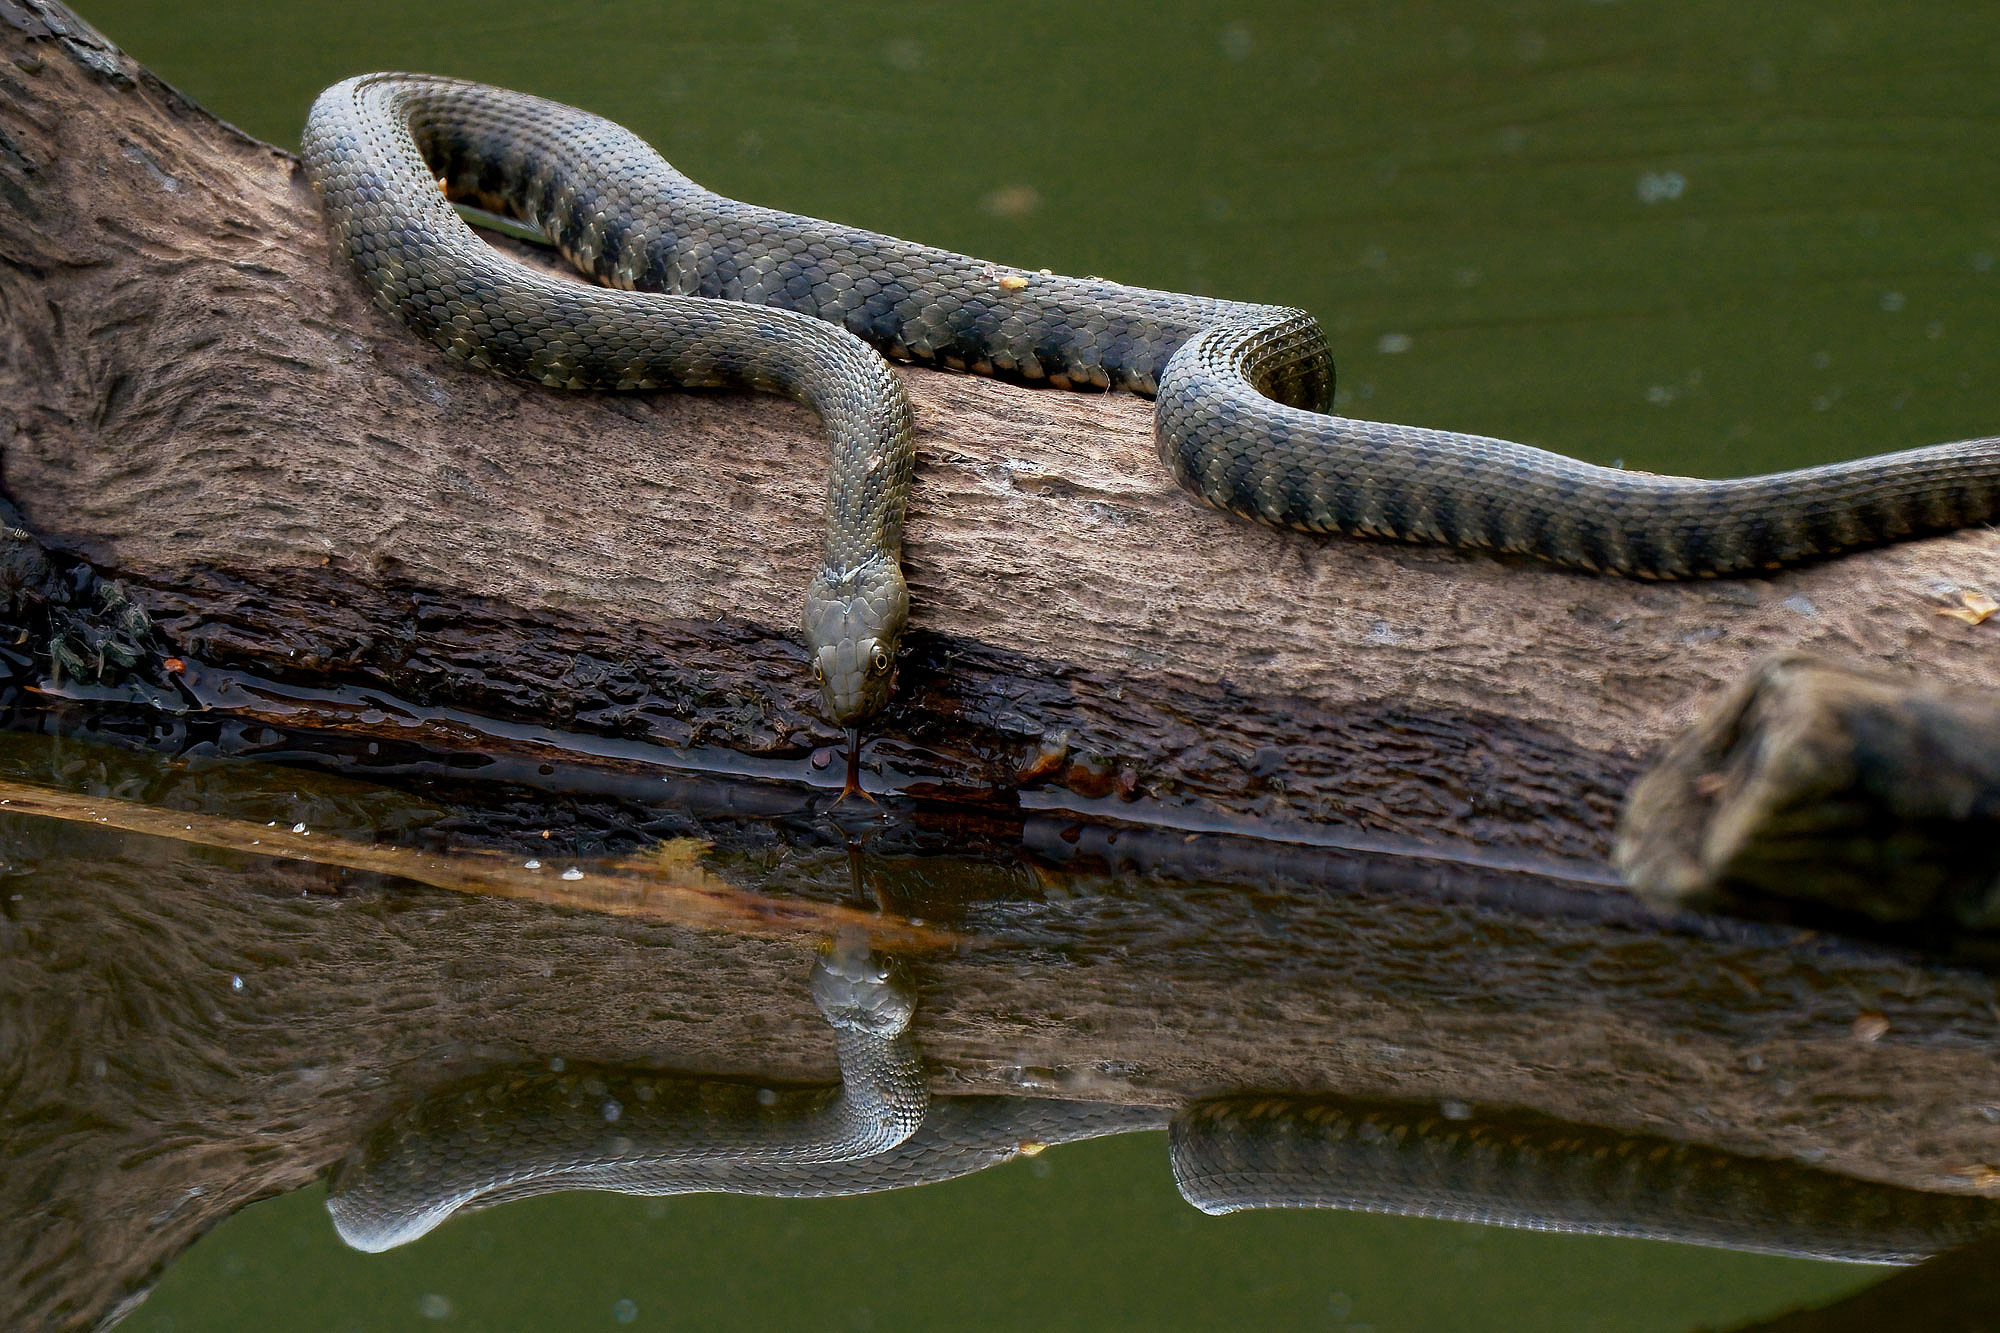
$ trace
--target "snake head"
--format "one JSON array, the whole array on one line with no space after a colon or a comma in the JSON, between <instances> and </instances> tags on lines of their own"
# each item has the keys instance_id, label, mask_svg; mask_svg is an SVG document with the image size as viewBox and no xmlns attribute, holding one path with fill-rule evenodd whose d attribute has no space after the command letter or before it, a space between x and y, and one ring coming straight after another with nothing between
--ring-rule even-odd
<instances>
[{"instance_id":1,"label":"snake head","mask_svg":"<svg viewBox=\"0 0 2000 1333\"><path fill-rule=\"evenodd\" d=\"M821 695L821 707L828 721L838 726L856 725L881 708L889 697L893 665L908 615L909 598L904 579L894 560L883 559L848 570L824 568L807 589L804 619L804 635Z\"/></svg>"},{"instance_id":2,"label":"snake head","mask_svg":"<svg viewBox=\"0 0 2000 1333\"><path fill-rule=\"evenodd\" d=\"M814 1002L828 1022L835 1027L886 1038L900 1034L910 1025L917 1001L894 961L864 947L845 942L828 949L816 959L810 980Z\"/></svg>"}]
</instances>

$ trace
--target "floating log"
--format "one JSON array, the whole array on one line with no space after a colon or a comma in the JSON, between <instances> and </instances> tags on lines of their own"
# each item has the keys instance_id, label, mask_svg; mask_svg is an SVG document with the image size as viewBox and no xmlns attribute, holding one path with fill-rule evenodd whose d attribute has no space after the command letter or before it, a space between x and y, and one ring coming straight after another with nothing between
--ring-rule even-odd
<instances>
[{"instance_id":1,"label":"floating log","mask_svg":"<svg viewBox=\"0 0 2000 1333\"><path fill-rule=\"evenodd\" d=\"M120 655L119 616L65 560L110 574L154 627L139 674L180 704L387 736L455 727L490 745L521 723L645 746L654 757L718 755L811 779L807 757L838 739L816 714L795 627L823 506L823 444L809 412L769 397L669 394L588 396L511 383L447 360L378 313L334 255L296 158L218 123L49 0L9 0L0 12L0 441L20 522L58 552L58 571L7 569L18 602L57 597L71 679ZM893 705L870 731L877 787L1114 811L1169 826L1245 820L1299 841L1466 847L1602 863L1621 796L1650 753L1759 659L1790 647L1902 666L1939 682L2000 685L1992 624L1974 626L1935 613L1965 589L2000 589L2000 536L1969 531L1758 579L1652 586L1463 553L1269 531L1206 510L1175 488L1152 453L1150 403L905 368L922 433L907 555L916 611ZM285 686L285 699L238 690L244 679Z\"/></svg>"},{"instance_id":2,"label":"floating log","mask_svg":"<svg viewBox=\"0 0 2000 1333\"><path fill-rule=\"evenodd\" d=\"M333 255L296 159L214 120L51 0L0 0L0 447L10 511L0 553L13 680L52 694L136 700L166 727L210 726L209 751L250 749L265 722L344 752L414 746L496 756L489 769L550 802L565 781L603 805L570 807L559 844L509 809L518 867L437 861L451 888L520 887L527 861L609 826L703 825L702 911L761 924L739 932L549 900L412 888L390 857L276 866L240 840L279 797L229 792L199 765L151 778L93 754L32 774L47 814L112 796L219 818L199 845L0 813L11 879L0 907L4 1321L82 1327L126 1310L173 1255L245 1202L308 1183L416 1091L491 1063L562 1056L739 1077L826 1082L832 1053L798 980L814 925L846 917L855 883L899 909L886 925L970 943L912 961L931 1090L1169 1107L1235 1091L1317 1092L1519 1109L1922 1189L1982 1194L2000 1180L2000 999L1991 976L1886 948L1648 908L1605 887L1614 813L1648 755L1761 659L1800 646L1971 687L2000 685L1989 625L1935 614L2000 581L2000 539L1972 531L1754 580L1646 586L1459 553L1276 533L1225 519L1182 496L1153 460L1149 404L905 369L922 430L908 549L916 616L893 705L872 730L873 785L961 801L923 804L858 862L837 837L779 851L665 807L723 770L786 783L714 791L711 811L757 810L810 826L832 731L816 716L793 624L818 545L823 449L811 415L777 399L684 394L589 397L512 384L447 361L380 316ZM316 795L286 784L385 839L501 820L414 813L391 793ZM809 910L711 896L708 874L800 893ZM941 883L933 854L945 845L982 856ZM1133 865L1175 885L1133 902Z\"/></svg>"}]
</instances>

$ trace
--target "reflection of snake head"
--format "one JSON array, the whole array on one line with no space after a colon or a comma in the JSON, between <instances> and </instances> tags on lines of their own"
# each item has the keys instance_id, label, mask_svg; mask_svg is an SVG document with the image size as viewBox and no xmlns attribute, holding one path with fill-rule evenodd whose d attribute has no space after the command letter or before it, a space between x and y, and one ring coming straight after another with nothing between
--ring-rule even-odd
<instances>
[{"instance_id":1,"label":"reflection of snake head","mask_svg":"<svg viewBox=\"0 0 2000 1333\"><path fill-rule=\"evenodd\" d=\"M909 1026L917 1000L896 972L893 962L860 946L836 945L818 958L811 974L812 998L828 1022L837 1029L864 1033L877 1039L898 1036Z\"/></svg>"},{"instance_id":2,"label":"reflection of snake head","mask_svg":"<svg viewBox=\"0 0 2000 1333\"><path fill-rule=\"evenodd\" d=\"M839 726L854 725L878 710L887 701L899 638L908 618L909 598L903 576L894 560L876 560L850 570L823 569L807 590L803 630L827 720Z\"/></svg>"}]
</instances>

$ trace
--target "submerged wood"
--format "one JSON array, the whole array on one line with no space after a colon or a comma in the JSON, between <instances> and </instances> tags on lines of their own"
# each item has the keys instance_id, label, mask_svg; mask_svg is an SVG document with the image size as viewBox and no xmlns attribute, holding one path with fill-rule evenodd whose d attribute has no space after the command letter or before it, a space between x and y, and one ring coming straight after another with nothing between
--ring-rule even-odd
<instances>
[{"instance_id":1,"label":"submerged wood","mask_svg":"<svg viewBox=\"0 0 2000 1333\"><path fill-rule=\"evenodd\" d=\"M549 855L549 860L484 849L442 851L362 842L299 825L283 826L159 808L117 799L81 795L42 785L0 779L0 809L7 813L132 832L211 849L381 875L465 894L530 901L544 906L743 934L799 939L864 929L881 948L917 953L968 945L971 941L848 906L765 897L731 885L699 864L704 845L693 840L663 843L639 857L599 858Z\"/></svg>"},{"instance_id":2,"label":"submerged wood","mask_svg":"<svg viewBox=\"0 0 2000 1333\"><path fill-rule=\"evenodd\" d=\"M1989 930L2000 925L2000 691L1946 687L1899 673L1863 670L1788 653L1755 670L1667 752L1636 786L1622 822L1616 860L1630 882L1642 892L1677 900L1728 892L1798 901L1886 921Z\"/></svg>"},{"instance_id":3,"label":"submerged wood","mask_svg":"<svg viewBox=\"0 0 2000 1333\"><path fill-rule=\"evenodd\" d=\"M451 362L388 321L335 259L296 159L213 120L45 0L6 0L0 15L0 432L7 490L34 533L117 577L159 630L142 670L169 696L264 717L294 706L221 693L242 674L295 687L369 689L395 706L320 719L347 732L406 733L435 708L677 747L703 744L794 765L836 737L815 714L795 629L823 502L822 444L810 413L774 398L681 394L590 397L513 384ZM1940 681L2000 685L1991 624L1976 627L1933 614L1953 589L2000 588L2000 536L1971 531L1763 578L1663 587L1472 555L1268 531L1202 508L1177 490L1152 455L1148 402L1025 388L915 368L903 371L922 430L908 545L915 627L872 753L903 786L964 793L1039 789L1038 802L1100 802L1167 823L1227 814L1302 836L1472 844L1602 862L1622 791L1653 749L1759 658L1800 645L1864 661L1893 661Z\"/></svg>"}]
</instances>

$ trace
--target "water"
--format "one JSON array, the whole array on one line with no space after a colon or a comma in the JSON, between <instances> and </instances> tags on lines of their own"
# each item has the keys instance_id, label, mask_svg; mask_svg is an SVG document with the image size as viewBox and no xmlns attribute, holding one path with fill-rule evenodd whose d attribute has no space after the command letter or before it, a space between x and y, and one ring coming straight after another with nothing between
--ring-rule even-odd
<instances>
[{"instance_id":1,"label":"water","mask_svg":"<svg viewBox=\"0 0 2000 1333\"><path fill-rule=\"evenodd\" d=\"M472 5L102 3L86 17L197 100L256 134L291 144L317 89L367 68L408 68L475 77L580 104L632 126L714 190L1014 263L1314 309L1334 337L1344 411L1523 440L1626 466L1727 476L1989 432L1985 330L1995 327L2000 170L1991 157L1993 37L1978 8L1692 4L1654 11L1630 3L1152 6L1143 16L1055 7L494 3ZM781 1321L851 1329L958 1321L977 1327L1661 1328L1726 1323L1861 1285L1870 1271L1653 1244L1328 1213L1202 1218L1175 1195L1157 1133L1079 1144L921 1191L809 1202L563 1194L460 1219L407 1249L366 1257L338 1246L316 1186L249 1204L299 1182L300 1153L335 1160L393 1091L364 1086L396 1060L473 1059L578 995L602 996L601 1029L576 1040L711 1057L759 1032L806 1033L771 944L728 946L773 977L768 1008L704 1010L713 1039L685 1013L704 984L620 949L595 919L311 869L277 873L261 857L6 817L10 940L61 937L70 954L14 957L118 1032L153 1031L165 1002L199 1031L315 1046L328 1065L287 1067L217 1038L194 1054L243 1072L246 1113L284 1105L264 1157L236 1124L152 1127L215 1216L249 1203L175 1261L127 1326L149 1329L672 1327ZM1031 1013L1079 970L1145 963L1171 982L1115 1011L1111 1034L1056 1012L1020 1034L1022 1078L1060 1061L1072 1027L1086 1048L1230 1050L1207 1077L1267 1087L1307 1059L1427 1086L1483 1071L1351 1064L1474 1049L1453 1022L1533 1030L1521 1008L1564 1008L1505 964L1432 997L1414 952L1371 955L1386 970L1341 988L1339 944L1391 909L1393 895L1329 864L1330 898L1287 883L1180 896L1170 859L1035 880L1032 827L878 838L870 874L940 927L1019 935L963 998L934 997L926 1015ZM505 826L457 786L410 778L416 796L289 774L216 777L197 799L175 770L117 766L71 749L16 761L45 782L321 832L448 843ZM489 800L587 810L588 846L555 847L547 866L633 850L661 832L719 837L739 875L828 904L846 881L844 851L803 805L760 822L563 796L559 782ZM378 1050L335 966L279 938L251 957L161 954L149 968L98 939L153 940L142 913L67 934L82 881L166 894L164 939L209 941L283 892L306 938L335 920L419 1015ZM1611 1018L1701 1036L1735 983L1705 970L1691 997L1614 1008ZM79 1105L101 1079L172 1102L171 1067L128 1068L116 1043L75 1049ZM483 971L473 930L531 937L549 977ZM1542 930L1488 923L1485 955L1520 959L1542 947ZM713 935L665 925L647 939L668 958L705 958ZM824 1076L825 1050L771 1043L778 1073ZM1877 960L1864 983L1915 996L1931 983ZM1752 1051L1791 1078L1746 1020L1718 1049ZM1148 1012L1181 1013L1189 1026L1145 1045ZM181 1140L189 1134L234 1145L213 1167ZM1401 1006L1400 1042L1374 1035ZM152 1149L132 1124L134 1172ZM951 841L987 854L943 862Z\"/></svg>"},{"instance_id":2,"label":"water","mask_svg":"<svg viewBox=\"0 0 2000 1333\"><path fill-rule=\"evenodd\" d=\"M1307 307L1328 324L1347 411L1502 436L1635 467L1724 476L1981 434L1993 425L1982 360L2000 303L1998 165L1989 154L1991 27L1975 8L1912 14L1869 4L1646 7L1616 3L1469 4L1153 6L1143 20L1082 17L1064 5L859 7L822 4L448 4L410 9L367 2L281 11L254 4L107 4L91 14L104 30L221 114L274 141L293 144L315 91L352 72L395 67L474 77L580 104L635 128L695 179L719 192L1030 267Z\"/></svg>"},{"instance_id":3,"label":"water","mask_svg":"<svg viewBox=\"0 0 2000 1333\"><path fill-rule=\"evenodd\" d=\"M1684 1328L1854 1288L1868 1270L1641 1242L1524 1234L1408 1219L1317 1213L1202 1217L1176 1195L1158 1131L1068 1146L924 1189L843 1199L545 1197L455 1219L403 1249L363 1256L340 1247L314 1180L424 1088L533 1060L541 1070L588 1060L823 1084L831 1075L829 1035L803 994L810 938L878 909L920 985L919 1033L973 1093L1064 1097L1111 1105L1332 1082L1433 1094L1452 1123L1513 1103L1539 1103L1582 1121L1643 1117L1695 1136L1769 1133L1793 1155L1853 1174L1961 1159L1992 1136L1994 980L1785 929L1656 920L1518 872L1135 830L1084 829L1034 815L976 818L904 807L898 822L842 828L821 791L724 789L669 806L558 765L535 788L467 776L448 758L330 774L221 757L250 744L226 727L168 759L79 739L52 717L55 735L0 734L1 1046L11 1052L4 1240L39 1311L129 1287L213 1224L130 1319L136 1328L584 1327L629 1310L641 1328L811 1317L854 1328L965 1315L981 1327L1293 1325L1498 1328ZM551 843L584 875L576 885L525 869ZM422 883L372 869L393 843L414 849ZM643 1134L649 1098L622 1095L616 1133ZM1857 1066L1855 1024L1866 1016L1882 1053ZM257 727L255 744L299 746Z\"/></svg>"}]
</instances>

